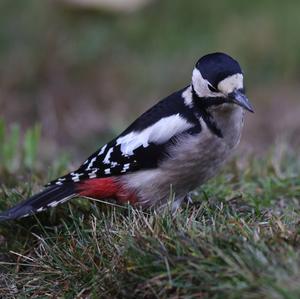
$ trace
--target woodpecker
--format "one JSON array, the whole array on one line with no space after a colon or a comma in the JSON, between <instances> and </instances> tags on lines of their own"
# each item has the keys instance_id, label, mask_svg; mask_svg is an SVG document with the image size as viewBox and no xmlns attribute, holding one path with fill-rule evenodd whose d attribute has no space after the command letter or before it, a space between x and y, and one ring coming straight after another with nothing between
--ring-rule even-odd
<instances>
[{"instance_id":1,"label":"woodpecker","mask_svg":"<svg viewBox=\"0 0 300 299\"><path fill-rule=\"evenodd\" d=\"M120 204L127 203L144 208L159 207L166 204L170 196L170 189L174 193L176 206L180 204L187 195L191 191L213 177L230 156L240 140L245 110L253 112L252 106L244 93L243 73L238 62L225 53L213 53L204 56L198 60L193 70L191 84L163 99L139 117L124 131L93 154L75 171L50 182L41 192L35 195L0 214L0 221L16 219L40 212L63 203L75 197L90 197L98 199L113 199Z\"/></svg>"}]
</instances>

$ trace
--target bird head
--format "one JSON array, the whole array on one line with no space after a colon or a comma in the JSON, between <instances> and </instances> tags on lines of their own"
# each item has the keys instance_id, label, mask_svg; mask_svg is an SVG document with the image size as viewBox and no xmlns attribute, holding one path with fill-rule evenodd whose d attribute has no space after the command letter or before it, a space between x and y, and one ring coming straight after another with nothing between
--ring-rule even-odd
<instances>
[{"instance_id":1,"label":"bird head","mask_svg":"<svg viewBox=\"0 0 300 299\"><path fill-rule=\"evenodd\" d=\"M251 103L245 95L243 81L243 74L239 63L228 55L223 53L213 53L204 56L198 60L193 71L192 78L192 86L198 98L204 98L208 100L213 104L214 100L218 99L218 103L220 103L220 99L224 99L224 103L230 103L238 105L253 113L253 109Z\"/></svg>"}]
</instances>

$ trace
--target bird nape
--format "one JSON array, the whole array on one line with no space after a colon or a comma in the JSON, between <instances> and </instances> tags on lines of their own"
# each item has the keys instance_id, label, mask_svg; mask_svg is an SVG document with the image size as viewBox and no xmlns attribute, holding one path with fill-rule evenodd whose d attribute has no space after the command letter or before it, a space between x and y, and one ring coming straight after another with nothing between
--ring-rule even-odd
<instances>
[{"instance_id":1,"label":"bird nape","mask_svg":"<svg viewBox=\"0 0 300 299\"><path fill-rule=\"evenodd\" d=\"M77 196L93 197L99 199L113 199L120 203L130 203L144 208L164 206L170 197L170 185L175 195L174 207L180 205L188 193L214 176L230 156L240 139L245 109L253 113L253 108L244 93L243 74L239 63L228 55L223 53L211 53L200 58L193 69L191 83L185 87L163 99L139 117L125 130L118 136L103 146L86 160L77 170L55 180L49 183L44 190L0 214L0 221L12 220L34 214L63 203Z\"/></svg>"}]
</instances>

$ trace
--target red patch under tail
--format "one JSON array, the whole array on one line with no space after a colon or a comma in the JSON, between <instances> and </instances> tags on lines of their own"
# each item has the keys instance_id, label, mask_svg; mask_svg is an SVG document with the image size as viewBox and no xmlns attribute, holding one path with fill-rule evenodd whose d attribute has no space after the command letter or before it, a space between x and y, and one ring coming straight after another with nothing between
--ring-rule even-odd
<instances>
[{"instance_id":1,"label":"red patch under tail","mask_svg":"<svg viewBox=\"0 0 300 299\"><path fill-rule=\"evenodd\" d=\"M80 183L80 184L77 190L80 195L94 198L103 199L111 198L116 199L120 203L125 203L130 202L128 203L134 204L137 202L137 198L134 192L126 190L116 179L111 177L109 178L103 178L89 179Z\"/></svg>"}]
</instances>

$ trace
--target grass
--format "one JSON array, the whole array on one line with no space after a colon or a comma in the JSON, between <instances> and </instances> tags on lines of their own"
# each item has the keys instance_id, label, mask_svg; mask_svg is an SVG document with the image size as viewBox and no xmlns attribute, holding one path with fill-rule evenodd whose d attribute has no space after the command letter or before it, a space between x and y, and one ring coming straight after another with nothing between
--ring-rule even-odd
<instances>
[{"instance_id":1,"label":"grass","mask_svg":"<svg viewBox=\"0 0 300 299\"><path fill-rule=\"evenodd\" d=\"M194 193L192 204L184 205L174 216L167 207L163 212L143 211L128 206L120 207L83 199L79 199L42 214L0 226L0 298L200 298L300 298L300 241L299 234L300 196L299 159L296 154L286 148L276 147L264 158L238 157L232 161L220 175ZM36 190L48 179L48 175L33 167L31 180L25 179L28 165L19 165L18 180L6 180L1 183L0 208L4 209ZM30 137L25 148L32 148L31 153L36 153L33 143L38 147L38 139ZM63 164L57 162L51 171L51 175L58 175L64 168ZM17 175L10 172L9 176Z\"/></svg>"}]
</instances>

